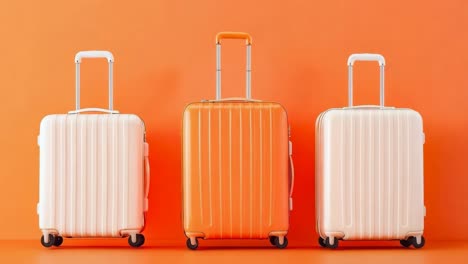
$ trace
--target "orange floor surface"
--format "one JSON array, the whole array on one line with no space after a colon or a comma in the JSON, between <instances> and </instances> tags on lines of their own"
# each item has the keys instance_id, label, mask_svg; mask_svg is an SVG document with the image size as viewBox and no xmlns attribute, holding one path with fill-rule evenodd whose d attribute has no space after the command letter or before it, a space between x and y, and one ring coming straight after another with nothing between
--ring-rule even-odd
<instances>
[{"instance_id":1,"label":"orange floor surface","mask_svg":"<svg viewBox=\"0 0 468 264\"><path fill-rule=\"evenodd\" d=\"M105 245L98 240L93 241L73 240L66 240L60 248L47 249L42 247L38 241L0 241L0 263L56 263L71 264L78 263L82 264L101 263L133 263L137 264L154 263L201 263L214 264L235 263L239 264L256 263L321 263L360 263L373 263L377 264L394 263L400 264L433 263L468 263L468 241L428 241L423 249L409 249L401 248L397 242L381 242L377 245L366 242L361 243L349 242L340 244L340 248L335 250L323 249L317 246L305 247L296 247L292 244L285 251L270 247L262 241L242 242L242 248L236 247L232 241L225 243L206 241L201 241L198 251L191 251L179 245L169 247L149 243L141 248L136 249L128 247L124 240L105 241Z\"/></svg>"}]
</instances>

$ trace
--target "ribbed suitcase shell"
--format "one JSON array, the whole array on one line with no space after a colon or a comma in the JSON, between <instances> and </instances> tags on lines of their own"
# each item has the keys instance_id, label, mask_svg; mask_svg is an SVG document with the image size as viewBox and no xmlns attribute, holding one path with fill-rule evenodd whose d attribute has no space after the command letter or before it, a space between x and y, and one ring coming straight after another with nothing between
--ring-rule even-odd
<instances>
[{"instance_id":1,"label":"ribbed suitcase shell","mask_svg":"<svg viewBox=\"0 0 468 264\"><path fill-rule=\"evenodd\" d=\"M132 233L139 233L144 227L144 215L147 205L145 194L144 161L145 151L145 128L142 120L135 115L119 114L63 114L46 116L41 123L38 142L40 146L40 200L38 205L39 223L41 229L46 232L59 234L66 237L120 237Z\"/></svg>"},{"instance_id":2,"label":"ribbed suitcase shell","mask_svg":"<svg viewBox=\"0 0 468 264\"><path fill-rule=\"evenodd\" d=\"M185 232L188 237L219 238L266 238L272 234L278 236L287 234L289 224L288 139L289 141L287 115L282 106L276 103L258 102L203 102L190 104L185 110L183 121L183 218Z\"/></svg>"},{"instance_id":3,"label":"ribbed suitcase shell","mask_svg":"<svg viewBox=\"0 0 468 264\"><path fill-rule=\"evenodd\" d=\"M316 132L316 202L317 230L322 238L330 236L347 240L379 240L404 239L410 236L423 235L425 210L423 192L423 148L424 138L421 116L415 111L408 109L369 107L352 107L354 108L331 109L321 114L317 120Z\"/></svg>"}]
</instances>

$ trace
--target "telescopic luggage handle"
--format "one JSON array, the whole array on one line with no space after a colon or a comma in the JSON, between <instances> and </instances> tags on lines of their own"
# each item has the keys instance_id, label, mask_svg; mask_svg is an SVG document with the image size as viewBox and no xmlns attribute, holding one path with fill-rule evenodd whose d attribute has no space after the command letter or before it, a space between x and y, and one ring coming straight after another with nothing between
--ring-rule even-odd
<instances>
[{"instance_id":1,"label":"telescopic luggage handle","mask_svg":"<svg viewBox=\"0 0 468 264\"><path fill-rule=\"evenodd\" d=\"M249 100L251 99L251 48L252 40L251 36L247 33L239 32L221 32L216 35L216 100L221 100L221 39L246 39L246 54L247 52L246 59L246 99Z\"/></svg>"},{"instance_id":2,"label":"telescopic luggage handle","mask_svg":"<svg viewBox=\"0 0 468 264\"><path fill-rule=\"evenodd\" d=\"M75 55L76 73L76 110L69 113L78 113L88 111L101 111L111 113L119 113L113 110L113 66L114 58L111 52L107 51L80 51ZM108 76L109 104L109 110L99 109L100 108L86 109L80 109L80 65L83 58L106 58L108 62L108 72L109 78Z\"/></svg>"},{"instance_id":3,"label":"telescopic luggage handle","mask_svg":"<svg viewBox=\"0 0 468 264\"><path fill-rule=\"evenodd\" d=\"M347 64L348 64L348 103L349 107L353 107L353 65L355 61L378 61L380 68L380 107L383 108L384 106L384 76L385 60L383 56L379 54L372 54L365 53L361 54L353 54L349 56Z\"/></svg>"}]
</instances>

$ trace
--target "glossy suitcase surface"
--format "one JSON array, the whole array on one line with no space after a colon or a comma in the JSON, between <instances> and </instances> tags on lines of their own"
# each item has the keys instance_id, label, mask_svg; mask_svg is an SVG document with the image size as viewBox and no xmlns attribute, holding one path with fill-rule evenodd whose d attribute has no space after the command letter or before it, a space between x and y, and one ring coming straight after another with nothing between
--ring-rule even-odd
<instances>
[{"instance_id":1,"label":"glossy suitcase surface","mask_svg":"<svg viewBox=\"0 0 468 264\"><path fill-rule=\"evenodd\" d=\"M289 199L290 195L289 172L289 136L287 114L283 107L276 103L245 100L217 100L189 104L184 111L183 126L183 220L189 248L197 247L197 238L214 239L237 238L258 239L272 237L277 237L277 243L284 245L283 240L289 229Z\"/></svg>"},{"instance_id":2,"label":"glossy suitcase surface","mask_svg":"<svg viewBox=\"0 0 468 264\"><path fill-rule=\"evenodd\" d=\"M317 228L321 238L326 240L321 242L332 248L337 246L336 239L353 240L385 240L400 239L403 244L413 242L416 247L422 246L425 210L423 196L423 149L424 139L422 118L416 111L409 109L399 109L383 106L383 68L384 62L382 56L381 69L381 106L363 106L331 109L321 114L317 120L316 129L316 202ZM352 85L350 91L350 106L352 106ZM350 68L350 84L352 84L352 68ZM351 58L361 59L360 55ZM363 59L369 58L367 53ZM352 61L347 63L352 67Z\"/></svg>"},{"instance_id":3,"label":"glossy suitcase surface","mask_svg":"<svg viewBox=\"0 0 468 264\"><path fill-rule=\"evenodd\" d=\"M61 243L62 237L114 237L131 236L129 241L132 246L138 246L144 242L143 237L139 233L144 229L149 179L148 146L145 140L145 127L143 122L137 115L120 114L116 111L99 109L81 109L67 114L49 115L42 119L38 141L40 148L40 200L38 205L39 225L44 235L42 242L46 246ZM78 54L92 57L108 54L110 66L113 61L110 53L85 53ZM88 111L104 111L108 114L79 114ZM79 109L79 97L77 97L77 109ZM76 89L79 96L79 81ZM110 107L112 110L112 100L110 96ZM110 80L110 92L113 84ZM76 64L81 62L79 57Z\"/></svg>"}]
</instances>

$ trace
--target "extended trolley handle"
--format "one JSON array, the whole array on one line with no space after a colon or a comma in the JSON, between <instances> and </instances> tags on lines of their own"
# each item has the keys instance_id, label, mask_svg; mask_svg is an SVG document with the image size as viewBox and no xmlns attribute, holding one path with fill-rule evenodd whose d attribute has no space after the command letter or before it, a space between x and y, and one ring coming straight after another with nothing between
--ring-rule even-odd
<instances>
[{"instance_id":1,"label":"extended trolley handle","mask_svg":"<svg viewBox=\"0 0 468 264\"><path fill-rule=\"evenodd\" d=\"M247 33L239 32L221 32L216 35L216 100L221 100L221 39L246 39L246 54L247 52L246 59L246 99L249 100L251 99L251 48L252 40L251 36Z\"/></svg>"},{"instance_id":2,"label":"extended trolley handle","mask_svg":"<svg viewBox=\"0 0 468 264\"><path fill-rule=\"evenodd\" d=\"M348 106L351 107L353 106L353 65L355 61L378 61L380 68L380 107L383 108L384 106L384 76L385 60L383 56L379 54L372 54L365 53L361 54L353 54L349 56L347 64L348 64Z\"/></svg>"},{"instance_id":3,"label":"extended trolley handle","mask_svg":"<svg viewBox=\"0 0 468 264\"><path fill-rule=\"evenodd\" d=\"M119 113L113 110L113 66L114 58L111 52L107 51L80 51L75 55L76 73L76 110L68 113L77 113L89 111L100 111L110 113ZM106 58L108 62L108 72L109 78L108 76L109 104L109 110L102 109L98 108L82 109L80 111L80 65L83 58Z\"/></svg>"}]
</instances>

